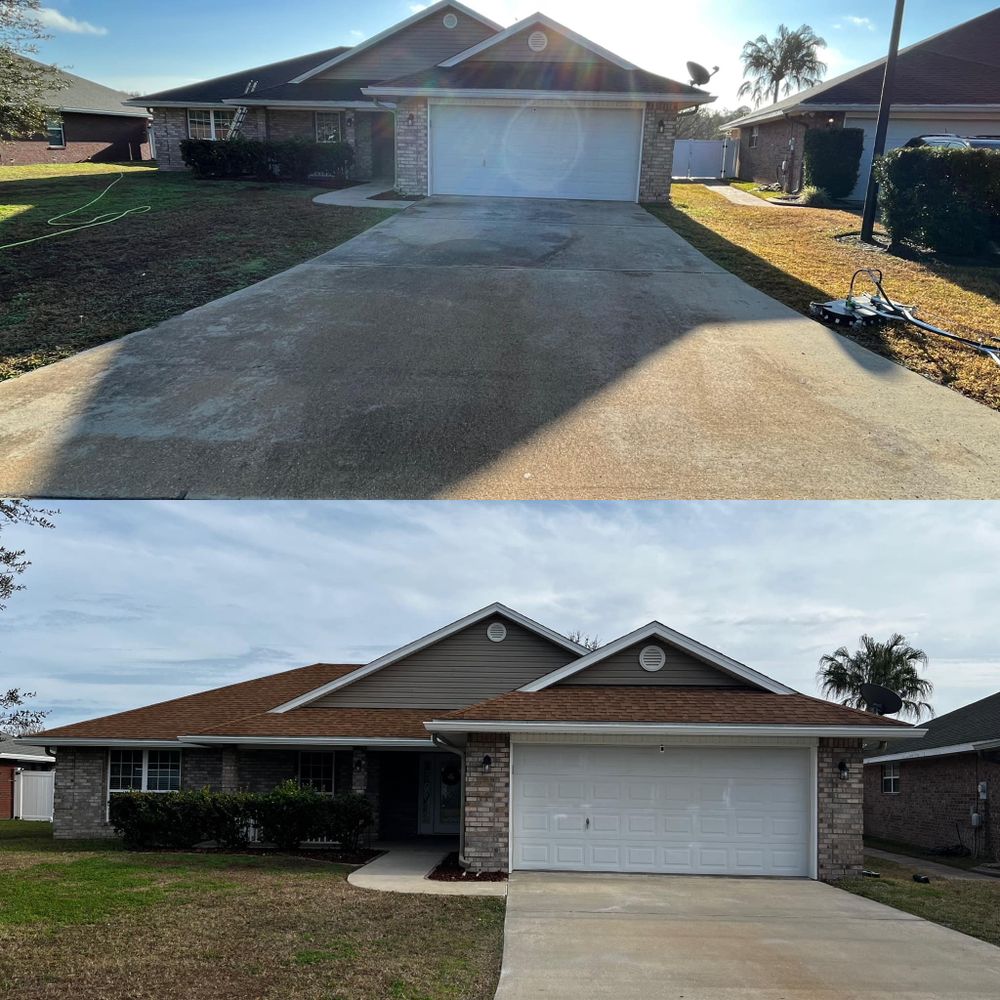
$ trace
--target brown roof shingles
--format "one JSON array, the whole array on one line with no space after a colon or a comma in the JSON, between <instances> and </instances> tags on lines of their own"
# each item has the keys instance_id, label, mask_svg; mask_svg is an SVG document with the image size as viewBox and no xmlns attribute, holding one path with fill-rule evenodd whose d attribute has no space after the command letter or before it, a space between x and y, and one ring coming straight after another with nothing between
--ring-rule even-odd
<instances>
[{"instance_id":1,"label":"brown roof shingles","mask_svg":"<svg viewBox=\"0 0 1000 1000\"><path fill-rule=\"evenodd\" d=\"M439 717L451 720L547 722L782 725L843 726L899 725L905 728L907 724L801 694L776 694L759 690L715 687L591 686L556 686L537 692L515 691Z\"/></svg>"},{"instance_id":2,"label":"brown roof shingles","mask_svg":"<svg viewBox=\"0 0 1000 1000\"><path fill-rule=\"evenodd\" d=\"M279 714L265 712L209 729L189 730L186 735L241 738L262 737L393 738L430 740L430 735L422 723L439 715L444 709L351 708L315 708L301 707Z\"/></svg>"}]
</instances>

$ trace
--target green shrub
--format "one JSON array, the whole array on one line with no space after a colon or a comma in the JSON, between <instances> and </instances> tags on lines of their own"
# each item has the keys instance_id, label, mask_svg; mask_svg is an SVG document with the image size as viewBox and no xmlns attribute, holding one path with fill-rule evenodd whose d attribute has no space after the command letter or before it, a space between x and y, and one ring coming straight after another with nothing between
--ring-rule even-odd
<instances>
[{"instance_id":1,"label":"green shrub","mask_svg":"<svg viewBox=\"0 0 1000 1000\"><path fill-rule=\"evenodd\" d=\"M843 199L849 195L857 182L863 143L863 130L856 128L835 129L808 129L805 133L803 149L804 161L804 185L824 189L832 199Z\"/></svg>"},{"instance_id":2,"label":"green shrub","mask_svg":"<svg viewBox=\"0 0 1000 1000\"><path fill-rule=\"evenodd\" d=\"M798 200L803 205L811 207L828 207L832 204L832 200L829 195L824 189L813 186L805 186L799 193Z\"/></svg>"},{"instance_id":3,"label":"green shrub","mask_svg":"<svg viewBox=\"0 0 1000 1000\"><path fill-rule=\"evenodd\" d=\"M374 822L374 810L371 802L362 794L351 792L338 794L328 801L327 814L324 833L339 844L344 851L354 853L360 849L364 837Z\"/></svg>"},{"instance_id":4,"label":"green shrub","mask_svg":"<svg viewBox=\"0 0 1000 1000\"><path fill-rule=\"evenodd\" d=\"M280 850L294 850L303 842L323 835L329 820L328 816L329 800L313 788L300 786L295 780L289 779L269 792L255 798L252 807L254 818L260 829L264 840L274 843Z\"/></svg>"},{"instance_id":5,"label":"green shrub","mask_svg":"<svg viewBox=\"0 0 1000 1000\"><path fill-rule=\"evenodd\" d=\"M112 794L109 806L109 818L112 826L128 848L145 848L158 846L189 848L207 839L206 830L207 806L210 794L207 790L160 793L125 792Z\"/></svg>"},{"instance_id":6,"label":"green shrub","mask_svg":"<svg viewBox=\"0 0 1000 1000\"><path fill-rule=\"evenodd\" d=\"M983 252L991 236L1000 236L1000 151L983 149L959 149L926 147L903 148L887 152L875 165L882 221L893 242L908 240L946 254L974 256Z\"/></svg>"},{"instance_id":7,"label":"green shrub","mask_svg":"<svg viewBox=\"0 0 1000 1000\"><path fill-rule=\"evenodd\" d=\"M312 174L321 173L343 179L348 176L355 159L354 148L348 143L318 143L302 138L274 141L262 141L238 136L234 139L217 141L188 139L181 142L182 159L198 178L236 178L252 176L258 179L304 181Z\"/></svg>"},{"instance_id":8,"label":"green shrub","mask_svg":"<svg viewBox=\"0 0 1000 1000\"><path fill-rule=\"evenodd\" d=\"M205 839L215 842L217 846L229 849L240 849L246 846L249 839L250 823L255 796L244 792L223 792L208 794L205 811Z\"/></svg>"}]
</instances>

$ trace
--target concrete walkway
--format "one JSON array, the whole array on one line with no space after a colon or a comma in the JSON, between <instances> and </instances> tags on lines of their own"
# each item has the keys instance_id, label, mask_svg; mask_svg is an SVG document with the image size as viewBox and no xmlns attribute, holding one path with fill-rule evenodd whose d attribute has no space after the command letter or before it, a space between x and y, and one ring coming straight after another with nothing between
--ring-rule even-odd
<instances>
[{"instance_id":1,"label":"concrete walkway","mask_svg":"<svg viewBox=\"0 0 1000 1000\"><path fill-rule=\"evenodd\" d=\"M947 865L933 861L894 853L880 849L866 847L864 854L916 869L921 873L940 878L959 880L986 881L996 881L995 877L974 871Z\"/></svg>"},{"instance_id":2,"label":"concrete walkway","mask_svg":"<svg viewBox=\"0 0 1000 1000\"><path fill-rule=\"evenodd\" d=\"M385 854L348 875L348 882L359 888L390 892L413 893L437 895L505 896L507 892L507 882L454 882L429 880L426 876L450 853L457 848L457 843L449 845L380 844L375 846L386 850Z\"/></svg>"},{"instance_id":3,"label":"concrete walkway","mask_svg":"<svg viewBox=\"0 0 1000 1000\"><path fill-rule=\"evenodd\" d=\"M0 384L0 494L49 497L251 497L540 499L779 499L1000 498L1000 413L896 365L783 306L722 269L639 206L626 203L435 197L412 205L327 254L154 327Z\"/></svg>"},{"instance_id":4,"label":"concrete walkway","mask_svg":"<svg viewBox=\"0 0 1000 1000\"><path fill-rule=\"evenodd\" d=\"M698 1000L978 1000L996 996L1000 973L1000 948L822 883L796 879L516 873L511 878L506 911L504 956L496 1000L649 1000L655 998Z\"/></svg>"},{"instance_id":5,"label":"concrete walkway","mask_svg":"<svg viewBox=\"0 0 1000 1000\"><path fill-rule=\"evenodd\" d=\"M313 200L317 204L353 207L403 209L411 207L414 203L406 200L386 199L372 200L372 196L394 189L392 179L381 179L358 185L317 195Z\"/></svg>"},{"instance_id":6,"label":"concrete walkway","mask_svg":"<svg viewBox=\"0 0 1000 1000\"><path fill-rule=\"evenodd\" d=\"M705 184L708 189L735 204L743 206L770 208L779 208L788 207L763 199L743 190L722 184Z\"/></svg>"}]
</instances>

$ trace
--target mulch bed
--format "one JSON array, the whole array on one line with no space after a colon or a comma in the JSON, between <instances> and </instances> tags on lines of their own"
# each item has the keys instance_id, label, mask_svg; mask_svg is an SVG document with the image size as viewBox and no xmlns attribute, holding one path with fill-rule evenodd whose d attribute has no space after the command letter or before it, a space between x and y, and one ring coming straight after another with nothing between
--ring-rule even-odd
<instances>
[{"instance_id":1,"label":"mulch bed","mask_svg":"<svg viewBox=\"0 0 1000 1000\"><path fill-rule=\"evenodd\" d=\"M368 863L383 855L385 851L365 849L355 852L347 852L334 849L308 848L291 851L282 851L273 847L249 847L232 849L196 846L191 848L156 847L127 849L132 853L165 854L196 854L238 856L272 856L279 855L338 864L360 866Z\"/></svg>"},{"instance_id":2,"label":"mulch bed","mask_svg":"<svg viewBox=\"0 0 1000 1000\"><path fill-rule=\"evenodd\" d=\"M368 196L367 200L379 200L410 201L414 202L424 200L425 196L417 195L400 195L392 189Z\"/></svg>"},{"instance_id":3,"label":"mulch bed","mask_svg":"<svg viewBox=\"0 0 1000 1000\"><path fill-rule=\"evenodd\" d=\"M427 877L432 880L454 882L502 882L507 880L508 876L503 872L491 872L475 873L469 872L462 868L459 862L457 852L453 852L446 857Z\"/></svg>"}]
</instances>

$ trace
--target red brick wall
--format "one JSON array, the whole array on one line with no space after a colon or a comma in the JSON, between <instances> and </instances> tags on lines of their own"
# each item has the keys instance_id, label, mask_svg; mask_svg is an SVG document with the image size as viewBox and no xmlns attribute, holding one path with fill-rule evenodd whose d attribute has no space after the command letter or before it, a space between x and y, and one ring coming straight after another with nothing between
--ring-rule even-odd
<instances>
[{"instance_id":1,"label":"red brick wall","mask_svg":"<svg viewBox=\"0 0 1000 1000\"><path fill-rule=\"evenodd\" d=\"M737 171L740 180L774 183L780 179L779 169L782 161L789 160L786 190L796 191L802 184L803 143L807 127L837 128L843 126L843 115L838 113L831 124L828 116L812 114L807 119L784 119L759 125L757 145L750 149L752 126L740 129ZM793 141L793 149L789 149L789 140Z\"/></svg>"},{"instance_id":2,"label":"red brick wall","mask_svg":"<svg viewBox=\"0 0 1000 1000\"><path fill-rule=\"evenodd\" d=\"M47 136L29 140L0 143L0 162L4 165L25 165L42 163L109 162L121 162L150 159L150 151L146 131L146 121L140 117L68 113L63 116L66 147L49 149Z\"/></svg>"},{"instance_id":3,"label":"red brick wall","mask_svg":"<svg viewBox=\"0 0 1000 1000\"><path fill-rule=\"evenodd\" d=\"M1000 762L979 759L975 753L939 757L900 761L900 791L895 794L882 792L882 768L879 763L865 766L864 828L866 835L927 848L946 846L961 842L982 856L1000 860L1000 808L994 807L990 816L991 800L980 802L977 795L978 781L988 781L991 799L1000 795ZM975 835L969 818L972 807L979 808L985 823Z\"/></svg>"},{"instance_id":4,"label":"red brick wall","mask_svg":"<svg viewBox=\"0 0 1000 1000\"><path fill-rule=\"evenodd\" d=\"M15 766L8 764L0 764L0 820L13 818L13 785Z\"/></svg>"}]
</instances>

